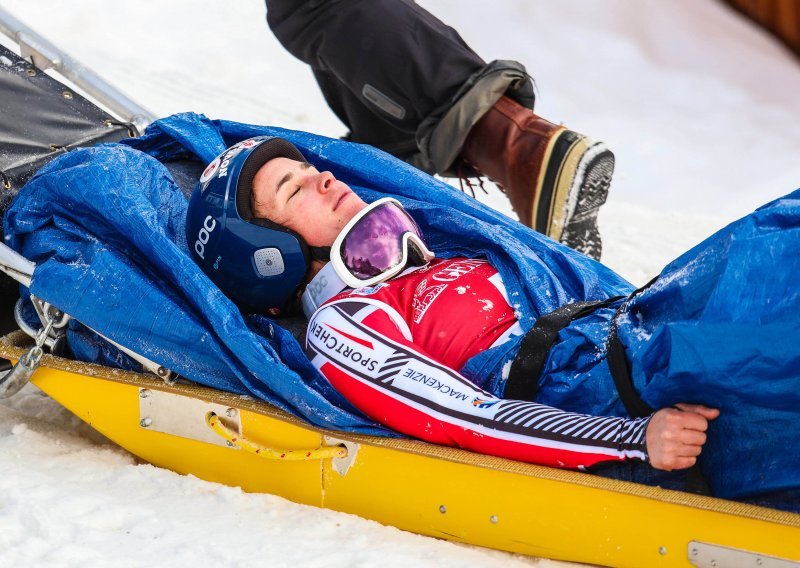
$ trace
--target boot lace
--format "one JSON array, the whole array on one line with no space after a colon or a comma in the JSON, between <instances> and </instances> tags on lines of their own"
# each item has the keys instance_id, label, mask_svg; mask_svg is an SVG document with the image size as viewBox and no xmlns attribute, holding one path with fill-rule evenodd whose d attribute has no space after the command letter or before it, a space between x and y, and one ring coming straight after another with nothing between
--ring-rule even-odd
<instances>
[{"instance_id":1,"label":"boot lace","mask_svg":"<svg viewBox=\"0 0 800 568\"><path fill-rule=\"evenodd\" d=\"M473 198L476 198L475 188L477 187L481 189L485 195L488 195L488 191L484 185L484 175L478 169L464 161L459 161L457 168L457 174L459 181L460 190L465 193L468 188ZM472 178L478 179L476 183Z\"/></svg>"}]
</instances>

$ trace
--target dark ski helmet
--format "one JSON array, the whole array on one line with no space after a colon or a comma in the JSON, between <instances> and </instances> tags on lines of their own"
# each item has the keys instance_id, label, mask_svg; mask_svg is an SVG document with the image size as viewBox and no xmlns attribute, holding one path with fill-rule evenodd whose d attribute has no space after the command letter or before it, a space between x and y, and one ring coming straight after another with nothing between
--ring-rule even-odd
<instances>
[{"instance_id":1,"label":"dark ski helmet","mask_svg":"<svg viewBox=\"0 0 800 568\"><path fill-rule=\"evenodd\" d=\"M260 136L241 141L217 156L205 169L191 197L188 208L186 227L187 243L194 260L217 286L242 309L256 312L283 311L306 276L312 256L309 248L300 235L289 229L265 219L255 218L250 205L254 176L265 163L278 156L305 162L305 158L294 145L283 139L269 136Z\"/></svg>"}]
</instances>

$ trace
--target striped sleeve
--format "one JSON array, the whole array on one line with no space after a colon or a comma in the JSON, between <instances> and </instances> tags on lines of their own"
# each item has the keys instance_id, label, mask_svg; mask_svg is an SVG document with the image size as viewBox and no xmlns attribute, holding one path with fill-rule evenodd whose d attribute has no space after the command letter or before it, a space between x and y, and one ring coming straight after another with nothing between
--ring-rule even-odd
<instances>
[{"instance_id":1,"label":"striped sleeve","mask_svg":"<svg viewBox=\"0 0 800 568\"><path fill-rule=\"evenodd\" d=\"M632 419L613 417L598 417L567 412L537 403L498 398L481 389L455 371L439 363L414 345L402 320L389 306L373 299L351 297L336 301L321 308L311 319L307 335L306 350L310 360L337 390L363 412L375 420L404 434L434 443L460 447L471 451L555 467L581 468L604 461L647 458L645 434L650 418Z\"/></svg>"}]
</instances>

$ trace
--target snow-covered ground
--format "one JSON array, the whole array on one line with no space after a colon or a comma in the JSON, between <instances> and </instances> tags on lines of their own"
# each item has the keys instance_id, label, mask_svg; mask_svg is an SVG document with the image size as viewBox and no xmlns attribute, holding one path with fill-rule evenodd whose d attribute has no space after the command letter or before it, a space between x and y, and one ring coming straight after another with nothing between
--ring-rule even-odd
<instances>
[{"instance_id":1,"label":"snow-covered ground","mask_svg":"<svg viewBox=\"0 0 800 568\"><path fill-rule=\"evenodd\" d=\"M617 152L617 171L608 204L601 212L606 262L638 285L657 273L664 264L723 224L800 185L800 66L798 60L776 42L715 0L565 0L535 3L524 0L426 0L421 4L457 29L484 59L519 59L537 79L539 114L606 141ZM0 406L0 566L188 566L193 564L295 566L554 566L560 563L525 558L424 538L353 517L293 504L273 496L251 495L138 463L32 387ZM309 70L284 51L266 28L262 2L121 0L111 3L100 0L0 0L0 5L158 115L190 110L214 117L303 129L339 137L345 130L323 102ZM511 211L501 194L495 190L485 199L500 210Z\"/></svg>"}]
</instances>

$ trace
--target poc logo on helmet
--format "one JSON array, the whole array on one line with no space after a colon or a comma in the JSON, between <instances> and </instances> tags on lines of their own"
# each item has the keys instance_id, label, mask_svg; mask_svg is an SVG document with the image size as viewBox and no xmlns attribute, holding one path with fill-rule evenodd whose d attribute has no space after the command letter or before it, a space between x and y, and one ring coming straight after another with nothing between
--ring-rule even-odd
<instances>
[{"instance_id":1,"label":"poc logo on helmet","mask_svg":"<svg viewBox=\"0 0 800 568\"><path fill-rule=\"evenodd\" d=\"M198 237L194 244L194 250L199 257L204 260L205 246L209 241L211 232L216 228L217 222L209 214L205 219L201 228L198 234Z\"/></svg>"}]
</instances>

